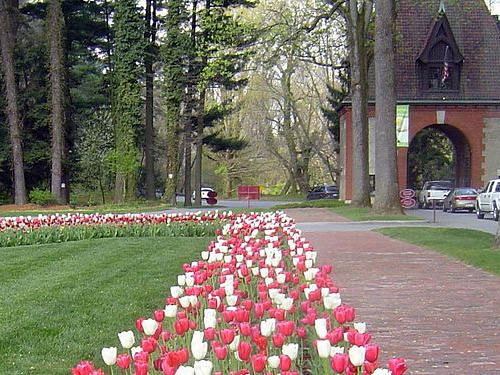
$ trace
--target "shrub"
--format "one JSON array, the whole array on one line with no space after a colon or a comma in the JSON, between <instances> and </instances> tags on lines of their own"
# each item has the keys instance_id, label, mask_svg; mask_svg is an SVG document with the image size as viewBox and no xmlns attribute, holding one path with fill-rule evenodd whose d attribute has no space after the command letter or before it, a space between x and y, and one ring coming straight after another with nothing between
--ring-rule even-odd
<instances>
[{"instance_id":1,"label":"shrub","mask_svg":"<svg viewBox=\"0 0 500 375\"><path fill-rule=\"evenodd\" d=\"M32 203L44 206L46 206L50 204L56 203L57 201L53 195L47 190L43 190L38 188L34 188L29 194L29 199Z\"/></svg>"}]
</instances>

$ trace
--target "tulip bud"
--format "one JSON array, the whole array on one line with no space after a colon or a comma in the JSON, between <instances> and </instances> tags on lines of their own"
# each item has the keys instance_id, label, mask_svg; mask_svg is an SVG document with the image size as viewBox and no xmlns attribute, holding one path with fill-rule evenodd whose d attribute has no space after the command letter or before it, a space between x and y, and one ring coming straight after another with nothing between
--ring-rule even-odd
<instances>
[{"instance_id":1,"label":"tulip bud","mask_svg":"<svg viewBox=\"0 0 500 375\"><path fill-rule=\"evenodd\" d=\"M268 359L269 368L270 367L274 369L278 368L280 364L280 357L278 356L270 356Z\"/></svg>"},{"instance_id":2,"label":"tulip bud","mask_svg":"<svg viewBox=\"0 0 500 375\"><path fill-rule=\"evenodd\" d=\"M142 322L142 327L143 329L145 334L150 336L155 334L156 331L158 327L158 323L156 320L152 319L147 319L143 321Z\"/></svg>"},{"instance_id":3,"label":"tulip bud","mask_svg":"<svg viewBox=\"0 0 500 375\"><path fill-rule=\"evenodd\" d=\"M317 340L316 343L316 347L320 358L329 358L330 354L330 350L331 346L330 342L327 340Z\"/></svg>"},{"instance_id":4,"label":"tulip bud","mask_svg":"<svg viewBox=\"0 0 500 375\"><path fill-rule=\"evenodd\" d=\"M213 367L213 363L211 361L207 360L203 360L199 361L195 361L194 364L194 369L195 375L211 375Z\"/></svg>"},{"instance_id":5,"label":"tulip bud","mask_svg":"<svg viewBox=\"0 0 500 375\"><path fill-rule=\"evenodd\" d=\"M357 367L363 365L363 364L365 360L365 349L366 348L354 345L349 349L349 357L350 361L353 365Z\"/></svg>"},{"instance_id":6,"label":"tulip bud","mask_svg":"<svg viewBox=\"0 0 500 375\"><path fill-rule=\"evenodd\" d=\"M326 336L328 332L327 329L327 323L326 319L316 319L315 322L315 329L317 334L320 339L324 339Z\"/></svg>"}]
</instances>

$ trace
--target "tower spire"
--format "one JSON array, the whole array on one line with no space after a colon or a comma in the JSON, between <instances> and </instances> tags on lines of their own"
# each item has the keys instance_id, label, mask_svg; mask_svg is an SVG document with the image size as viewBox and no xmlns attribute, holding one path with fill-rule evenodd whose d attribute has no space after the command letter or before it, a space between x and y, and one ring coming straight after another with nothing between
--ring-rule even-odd
<instances>
[{"instance_id":1,"label":"tower spire","mask_svg":"<svg viewBox=\"0 0 500 375\"><path fill-rule=\"evenodd\" d=\"M441 15L446 13L445 5L444 0L440 0L439 11L437 12Z\"/></svg>"}]
</instances>

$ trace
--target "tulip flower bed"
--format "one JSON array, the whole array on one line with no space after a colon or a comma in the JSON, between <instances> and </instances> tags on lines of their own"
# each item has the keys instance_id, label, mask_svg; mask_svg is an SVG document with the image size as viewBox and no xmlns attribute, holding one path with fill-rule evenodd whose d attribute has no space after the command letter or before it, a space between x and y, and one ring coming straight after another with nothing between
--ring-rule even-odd
<instances>
[{"instance_id":1,"label":"tulip flower bed","mask_svg":"<svg viewBox=\"0 0 500 375\"><path fill-rule=\"evenodd\" d=\"M115 374L216 375L276 374L287 375L309 374L382 375L402 375L407 367L403 358L394 358L389 361L387 370L378 366L379 346L373 343L364 323L355 323L355 309L343 303L338 289L330 275L331 265L315 266L316 252L288 217L281 213L245 214L234 217L201 255L201 260L183 265L183 273L178 276L177 285L172 286L164 308L153 311L151 318L139 318L136 322L136 332L124 331L117 334L122 350L114 346L103 348L101 352L106 371L88 361L82 361L72 368L72 375L101 375L107 373Z\"/></svg>"},{"instance_id":2,"label":"tulip flower bed","mask_svg":"<svg viewBox=\"0 0 500 375\"><path fill-rule=\"evenodd\" d=\"M36 217L25 216L0 218L0 247L40 244L90 239L118 237L195 237L215 235L216 229L220 227L220 223L228 220L234 216L231 212L214 212L216 213L192 214L72 214L40 215Z\"/></svg>"}]
</instances>

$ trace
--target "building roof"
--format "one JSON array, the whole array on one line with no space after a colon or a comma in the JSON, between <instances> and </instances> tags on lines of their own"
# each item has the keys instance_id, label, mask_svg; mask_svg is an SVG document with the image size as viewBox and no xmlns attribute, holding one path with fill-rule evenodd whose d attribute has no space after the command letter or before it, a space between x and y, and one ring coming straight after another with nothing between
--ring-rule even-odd
<instances>
[{"instance_id":1,"label":"building roof","mask_svg":"<svg viewBox=\"0 0 500 375\"><path fill-rule=\"evenodd\" d=\"M417 60L427 45L439 16L440 0L400 0L398 9L396 25L396 89L398 101L435 99L458 100L500 100L500 32L497 26L498 19L491 15L483 0L463 0L457 1L445 0L445 13L458 48L463 57L461 68L460 90L453 92L431 92L421 89L421 83L419 79ZM374 72L372 63L369 76L370 82L369 97L374 99Z\"/></svg>"}]
</instances>

